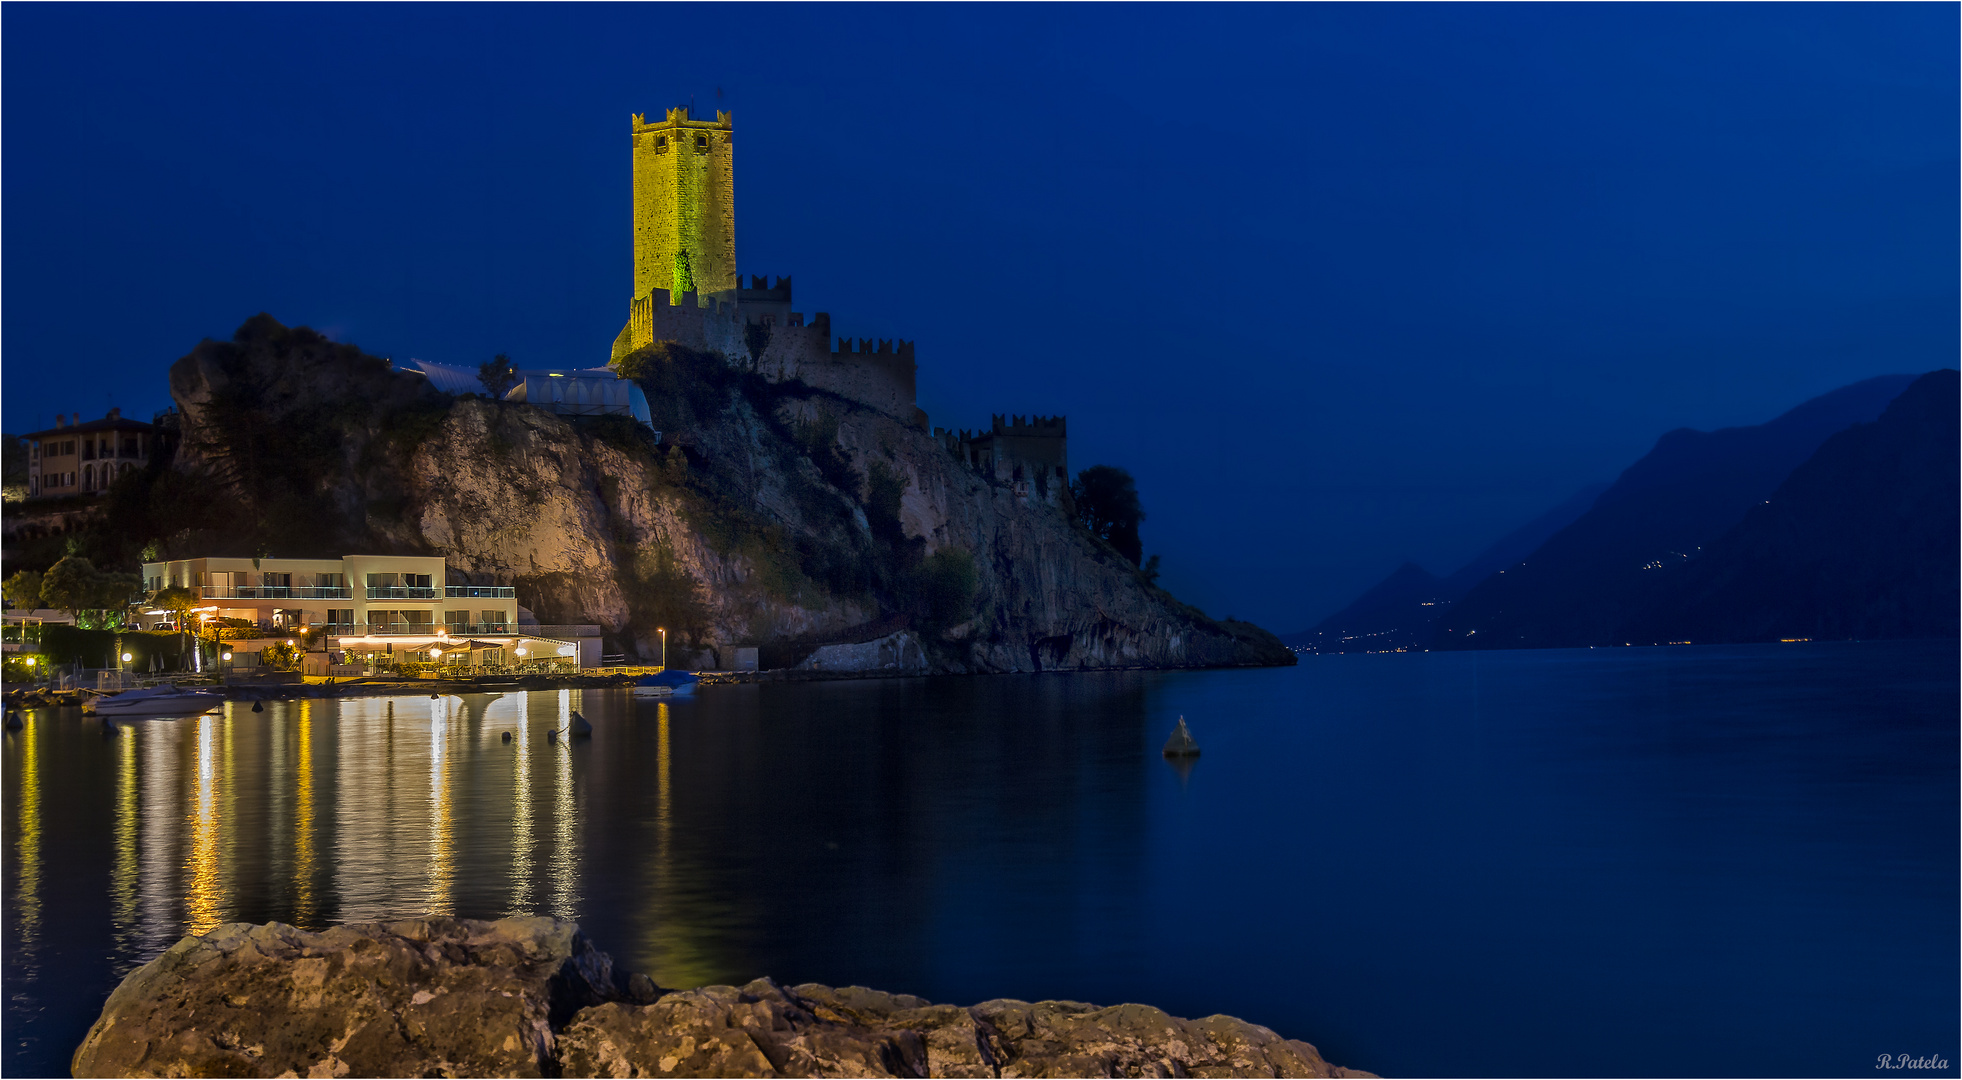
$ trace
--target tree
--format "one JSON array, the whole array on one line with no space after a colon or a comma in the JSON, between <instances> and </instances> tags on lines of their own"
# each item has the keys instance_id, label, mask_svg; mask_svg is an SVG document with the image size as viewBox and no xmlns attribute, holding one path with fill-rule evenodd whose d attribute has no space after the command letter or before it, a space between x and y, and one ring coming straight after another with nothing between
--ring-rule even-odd
<instances>
[{"instance_id":1,"label":"tree","mask_svg":"<svg viewBox=\"0 0 1962 1080\"><path fill-rule=\"evenodd\" d=\"M1133 478L1124 469L1099 464L1082 470L1070 487L1079 521L1091 534L1110 543L1118 552L1134 564L1143 561L1139 528L1146 515L1141 506Z\"/></svg>"},{"instance_id":2,"label":"tree","mask_svg":"<svg viewBox=\"0 0 1962 1080\"><path fill-rule=\"evenodd\" d=\"M479 379L493 399L502 399L520 380L514 365L508 355L500 353L491 360L479 365Z\"/></svg>"},{"instance_id":3,"label":"tree","mask_svg":"<svg viewBox=\"0 0 1962 1080\"><path fill-rule=\"evenodd\" d=\"M966 621L973 615L978 587L978 575L972 555L966 549L943 547L922 562L914 577L917 604L926 626L937 629L945 629Z\"/></svg>"},{"instance_id":4,"label":"tree","mask_svg":"<svg viewBox=\"0 0 1962 1080\"><path fill-rule=\"evenodd\" d=\"M181 585L172 585L159 590L151 600L153 606L172 613L180 627L184 625L189 611L198 605L200 599L196 591Z\"/></svg>"},{"instance_id":5,"label":"tree","mask_svg":"<svg viewBox=\"0 0 1962 1080\"><path fill-rule=\"evenodd\" d=\"M278 642L260 649L261 664L277 671L290 671L299 669L302 659L302 655L299 649L283 642Z\"/></svg>"},{"instance_id":6,"label":"tree","mask_svg":"<svg viewBox=\"0 0 1962 1080\"><path fill-rule=\"evenodd\" d=\"M20 570L5 579L0 587L10 605L17 608L31 610L42 606L43 573L31 570Z\"/></svg>"},{"instance_id":7,"label":"tree","mask_svg":"<svg viewBox=\"0 0 1962 1080\"><path fill-rule=\"evenodd\" d=\"M42 579L41 600L74 615L78 626L85 628L106 629L121 627L123 612L132 596L141 586L136 575L100 571L84 556L70 554L55 564Z\"/></svg>"}]
</instances>

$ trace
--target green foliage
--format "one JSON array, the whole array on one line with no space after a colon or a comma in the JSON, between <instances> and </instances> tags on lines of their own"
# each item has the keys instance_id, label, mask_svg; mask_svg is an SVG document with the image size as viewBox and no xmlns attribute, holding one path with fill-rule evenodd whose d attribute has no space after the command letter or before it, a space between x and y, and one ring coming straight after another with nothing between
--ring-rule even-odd
<instances>
[{"instance_id":1,"label":"green foliage","mask_svg":"<svg viewBox=\"0 0 1962 1080\"><path fill-rule=\"evenodd\" d=\"M24 569L15 572L0 583L0 589L11 607L31 610L42 606L43 573Z\"/></svg>"},{"instance_id":2,"label":"green foliage","mask_svg":"<svg viewBox=\"0 0 1962 1080\"><path fill-rule=\"evenodd\" d=\"M750 357L752 370L757 367L773 335L772 327L759 323L748 323L745 328L744 337L746 349Z\"/></svg>"},{"instance_id":3,"label":"green foliage","mask_svg":"<svg viewBox=\"0 0 1962 1080\"><path fill-rule=\"evenodd\" d=\"M260 649L261 664L277 671L294 671L300 669L303 658L301 651L295 646L280 641Z\"/></svg>"},{"instance_id":4,"label":"green foliage","mask_svg":"<svg viewBox=\"0 0 1962 1080\"><path fill-rule=\"evenodd\" d=\"M697 290L693 277L689 257L686 250L680 250L675 253L672 267L671 292L676 295Z\"/></svg>"},{"instance_id":5,"label":"green foliage","mask_svg":"<svg viewBox=\"0 0 1962 1080\"><path fill-rule=\"evenodd\" d=\"M41 597L43 601L74 616L78 624L87 628L114 628L123 625L124 611L132 598L140 589L140 581L135 575L99 571L91 561L79 555L70 555L55 564L44 576L41 586Z\"/></svg>"},{"instance_id":6,"label":"green foliage","mask_svg":"<svg viewBox=\"0 0 1962 1080\"><path fill-rule=\"evenodd\" d=\"M628 598L638 624L666 628L671 642L677 645L684 641L699 641L707 627L707 610L700 598L698 584L677 559L671 545L662 542L641 548L633 557Z\"/></svg>"},{"instance_id":7,"label":"green foliage","mask_svg":"<svg viewBox=\"0 0 1962 1080\"><path fill-rule=\"evenodd\" d=\"M480 364L478 370L478 378L493 399L502 399L520 380L515 366L508 355L499 352L492 360Z\"/></svg>"},{"instance_id":8,"label":"green foliage","mask_svg":"<svg viewBox=\"0 0 1962 1080\"><path fill-rule=\"evenodd\" d=\"M964 622L973 615L979 579L971 552L961 548L943 547L925 559L911 575L913 604L924 628L943 629Z\"/></svg>"},{"instance_id":9,"label":"green foliage","mask_svg":"<svg viewBox=\"0 0 1962 1080\"><path fill-rule=\"evenodd\" d=\"M1146 516L1141 507L1133 478L1124 469L1098 464L1083 470L1071 486L1071 493L1079 522L1093 535L1110 543L1117 552L1135 565L1142 561L1139 527Z\"/></svg>"},{"instance_id":10,"label":"green foliage","mask_svg":"<svg viewBox=\"0 0 1962 1080\"><path fill-rule=\"evenodd\" d=\"M79 661L85 667L112 668L119 667L119 650L133 655L127 667L131 671L149 671L154 657L161 656L164 670L179 670L188 651L184 638L177 634L124 630L120 631L59 625L43 626L41 650L52 664L71 664Z\"/></svg>"},{"instance_id":11,"label":"green foliage","mask_svg":"<svg viewBox=\"0 0 1962 1080\"><path fill-rule=\"evenodd\" d=\"M1161 575L1160 565L1161 561L1160 555L1154 553L1144 564L1141 568L1140 573L1146 585L1154 586Z\"/></svg>"},{"instance_id":12,"label":"green foliage","mask_svg":"<svg viewBox=\"0 0 1962 1080\"><path fill-rule=\"evenodd\" d=\"M649 403L653 428L666 432L697 429L730 408L732 390L740 378L719 355L695 350L674 342L656 342L619 359L611 365L619 375L641 385Z\"/></svg>"},{"instance_id":13,"label":"green foliage","mask_svg":"<svg viewBox=\"0 0 1962 1080\"><path fill-rule=\"evenodd\" d=\"M884 462L874 459L868 465L864 508L869 526L875 538L892 545L903 544L905 540L900 520L901 504L908 483L904 476Z\"/></svg>"},{"instance_id":14,"label":"green foliage","mask_svg":"<svg viewBox=\"0 0 1962 1080\"><path fill-rule=\"evenodd\" d=\"M199 605L200 599L197 592L184 586L172 585L159 590L151 599L150 603L157 608L174 613L182 626L186 612Z\"/></svg>"},{"instance_id":15,"label":"green foliage","mask_svg":"<svg viewBox=\"0 0 1962 1080\"><path fill-rule=\"evenodd\" d=\"M4 658L4 665L0 667L0 681L9 684L20 684L40 681L46 676L50 660L45 655L28 653L7 653Z\"/></svg>"}]
</instances>

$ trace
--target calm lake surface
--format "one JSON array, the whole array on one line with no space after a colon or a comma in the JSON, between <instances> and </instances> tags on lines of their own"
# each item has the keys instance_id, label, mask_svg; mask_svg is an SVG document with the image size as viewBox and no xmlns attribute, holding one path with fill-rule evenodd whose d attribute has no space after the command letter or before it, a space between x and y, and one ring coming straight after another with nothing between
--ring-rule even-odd
<instances>
[{"instance_id":1,"label":"calm lake surface","mask_svg":"<svg viewBox=\"0 0 1962 1080\"><path fill-rule=\"evenodd\" d=\"M235 920L325 924L431 913L571 915L616 959L672 988L756 978L860 984L961 1004L997 997L1152 1003L1184 1017L1229 1012L1315 1043L1331 1061L1388 1075L1870 1075L1882 1053L1958 1057L1958 644L1930 642L1324 657L1269 671L1083 674L705 687L695 701L637 705L621 690L230 705L223 715L110 728L70 710L37 710L4 739L5 1073L58 1075L119 978L188 932ZM1157 751L1182 713L1205 750L1186 772ZM572 708L595 723L591 740L546 742Z\"/></svg>"}]
</instances>

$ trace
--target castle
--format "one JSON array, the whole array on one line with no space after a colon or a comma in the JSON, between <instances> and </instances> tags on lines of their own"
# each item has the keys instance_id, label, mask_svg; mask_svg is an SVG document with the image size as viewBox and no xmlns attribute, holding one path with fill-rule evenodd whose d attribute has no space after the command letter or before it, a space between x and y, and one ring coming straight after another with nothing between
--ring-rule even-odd
<instances>
[{"instance_id":1,"label":"castle","mask_svg":"<svg viewBox=\"0 0 1962 1080\"><path fill-rule=\"evenodd\" d=\"M866 405L929 432L927 414L917 406L915 343L906 340L833 338L829 313L804 314L793 310L791 277L751 276L746 287L735 263L732 113L717 111L714 121L691 119L687 108L674 108L656 123L634 113L631 126L634 280L627 321L611 347L613 362L657 342L669 341L724 357L730 364L776 382L798 382ZM1017 493L1055 501L1068 486L1064 417L1012 420L996 415L988 433L934 431L949 451L983 474L1016 485Z\"/></svg>"}]
</instances>

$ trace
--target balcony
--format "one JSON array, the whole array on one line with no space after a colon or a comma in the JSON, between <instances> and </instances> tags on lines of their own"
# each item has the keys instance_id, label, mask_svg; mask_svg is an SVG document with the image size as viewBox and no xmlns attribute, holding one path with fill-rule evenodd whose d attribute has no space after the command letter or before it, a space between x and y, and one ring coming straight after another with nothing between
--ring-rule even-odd
<instances>
[{"instance_id":1,"label":"balcony","mask_svg":"<svg viewBox=\"0 0 1962 1080\"><path fill-rule=\"evenodd\" d=\"M462 624L393 622L364 624L332 623L323 624L329 637L354 636L434 636L440 632L457 639L473 636L519 636L563 640L601 636L601 627L596 624L556 624L550 625L487 623Z\"/></svg>"},{"instance_id":2,"label":"balcony","mask_svg":"<svg viewBox=\"0 0 1962 1080\"><path fill-rule=\"evenodd\" d=\"M352 590L348 587L321 586L317 587L258 586L204 586L199 591L203 599L350 599Z\"/></svg>"},{"instance_id":3,"label":"balcony","mask_svg":"<svg viewBox=\"0 0 1962 1080\"><path fill-rule=\"evenodd\" d=\"M428 600L437 599L443 594L433 587L387 586L367 586L367 599Z\"/></svg>"},{"instance_id":4,"label":"balcony","mask_svg":"<svg viewBox=\"0 0 1962 1080\"><path fill-rule=\"evenodd\" d=\"M515 586L446 586L445 595L450 598L482 598L515 599Z\"/></svg>"}]
</instances>

